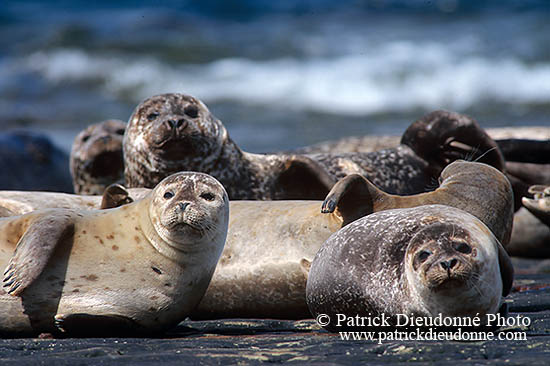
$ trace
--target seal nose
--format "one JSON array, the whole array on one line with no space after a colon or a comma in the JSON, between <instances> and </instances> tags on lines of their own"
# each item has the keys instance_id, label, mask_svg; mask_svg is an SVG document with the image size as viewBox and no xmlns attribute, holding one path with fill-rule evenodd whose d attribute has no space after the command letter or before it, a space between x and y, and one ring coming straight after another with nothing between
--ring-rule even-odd
<instances>
[{"instance_id":1,"label":"seal nose","mask_svg":"<svg viewBox=\"0 0 550 366\"><path fill-rule=\"evenodd\" d=\"M181 118L182 119L174 120L176 119L171 119L166 121L170 128L175 129L180 128L184 128L187 126L187 122L185 119Z\"/></svg>"},{"instance_id":2,"label":"seal nose","mask_svg":"<svg viewBox=\"0 0 550 366\"><path fill-rule=\"evenodd\" d=\"M444 261L440 262L441 267L445 270L449 270L453 268L457 263L457 259L453 258L453 259L446 261Z\"/></svg>"},{"instance_id":3,"label":"seal nose","mask_svg":"<svg viewBox=\"0 0 550 366\"><path fill-rule=\"evenodd\" d=\"M178 207L181 212L184 212L187 207L188 207L190 203L189 202L181 203L182 202L178 203Z\"/></svg>"}]
</instances>

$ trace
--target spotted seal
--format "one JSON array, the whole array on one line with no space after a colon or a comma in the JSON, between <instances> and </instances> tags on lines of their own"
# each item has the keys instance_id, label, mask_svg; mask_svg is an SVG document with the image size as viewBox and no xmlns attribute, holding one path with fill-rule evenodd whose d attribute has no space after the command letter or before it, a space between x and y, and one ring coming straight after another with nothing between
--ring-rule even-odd
<instances>
[{"instance_id":1,"label":"spotted seal","mask_svg":"<svg viewBox=\"0 0 550 366\"><path fill-rule=\"evenodd\" d=\"M308 268L321 245L331 234L359 217L382 210L403 207L411 207L434 203L440 203L466 210L470 210L494 230L496 236L505 242L510 235L513 211L511 185L498 170L482 163L456 161L442 171L440 187L432 192L409 196L397 196L384 193L362 177L351 179L336 185L323 206L325 213L321 213L321 201L232 201L228 237L225 248L210 285L192 317L196 318L251 317L290 318L304 318L310 316L305 300L305 290ZM254 224L250 225L250 217L254 217Z\"/></svg>"},{"instance_id":2,"label":"spotted seal","mask_svg":"<svg viewBox=\"0 0 550 366\"><path fill-rule=\"evenodd\" d=\"M423 192L433 187L433 181L447 164L466 155L480 158L482 162L487 162L499 169L503 167L503 159L495 143L473 120L454 116L429 115L412 124L403 135L402 144L395 148L364 154L323 154L301 155L273 154L253 154L242 151L231 139L223 124L211 114L205 105L195 98L182 94L164 94L150 98L139 104L130 118L123 142L125 165L125 182L130 187L151 187L165 176L179 170L191 170L205 172L219 179L226 188L231 199L323 199L336 181L348 174L357 173L369 178L375 185L389 193L408 194Z\"/></svg>"},{"instance_id":3,"label":"spotted seal","mask_svg":"<svg viewBox=\"0 0 550 366\"><path fill-rule=\"evenodd\" d=\"M5 268L0 298L3 315L0 319L0 333L11 335L31 334L45 332L57 334L114 336L120 334L147 334L160 331L175 325L191 312L204 294L223 248L227 232L228 212L228 197L222 185L212 177L199 173L182 172L168 177L162 181L143 199L114 209L102 210L82 210L60 209L40 210L21 216L0 219L0 264Z\"/></svg>"},{"instance_id":4,"label":"spotted seal","mask_svg":"<svg viewBox=\"0 0 550 366\"><path fill-rule=\"evenodd\" d=\"M502 246L485 224L465 211L444 205L429 205L412 208L388 210L374 213L353 222L332 235L321 247L313 260L307 281L306 296L308 307L315 318L322 314L333 320L324 326L331 331L341 331L351 324L337 324L337 313L348 317L386 317L388 326L397 326L398 313L413 317L478 317L485 319L486 314L496 314L500 308L502 296L506 296L510 291L513 279L513 268L510 259Z\"/></svg>"},{"instance_id":5,"label":"spotted seal","mask_svg":"<svg viewBox=\"0 0 550 366\"><path fill-rule=\"evenodd\" d=\"M230 218L227 242L207 292L192 317L197 318L245 317L299 318L310 317L305 301L305 291L307 268L322 243L333 233L349 222L373 212L400 207L409 207L432 203L443 203L467 210L479 216L504 243L509 235L511 193L509 182L498 170L482 163L456 161L445 168L441 175L439 188L432 192L417 195L401 197L384 193L360 176L348 178L337 184L324 202L318 201L230 201ZM479 212L483 206L490 207L495 212L491 215L483 215ZM135 189L128 189L128 194L131 198ZM255 225L249 225L252 217ZM146 188L137 191L147 192Z\"/></svg>"},{"instance_id":6,"label":"spotted seal","mask_svg":"<svg viewBox=\"0 0 550 366\"><path fill-rule=\"evenodd\" d=\"M107 186L114 183L123 183L124 175L122 144L126 123L119 120L107 120L89 126L75 137L72 146L70 158L70 168L74 190L75 194L88 195L98 195L102 194Z\"/></svg>"}]
</instances>

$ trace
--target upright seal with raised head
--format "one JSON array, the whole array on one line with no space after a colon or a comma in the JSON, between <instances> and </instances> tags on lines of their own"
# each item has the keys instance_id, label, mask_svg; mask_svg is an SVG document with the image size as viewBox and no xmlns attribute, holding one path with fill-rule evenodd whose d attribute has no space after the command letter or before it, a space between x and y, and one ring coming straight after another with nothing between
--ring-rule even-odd
<instances>
[{"instance_id":1,"label":"upright seal with raised head","mask_svg":"<svg viewBox=\"0 0 550 366\"><path fill-rule=\"evenodd\" d=\"M141 200L118 208L105 210L86 210L54 209L35 211L23 216L0 219L0 266L5 267L3 285L0 291L0 304L3 315L0 319L0 334L15 335L64 332L70 335L93 335L112 336L130 332L134 334L147 334L161 331L180 322L199 302L207 288L225 243L229 212L227 194L219 182L206 174L185 172L166 177L151 193Z\"/></svg>"}]
</instances>

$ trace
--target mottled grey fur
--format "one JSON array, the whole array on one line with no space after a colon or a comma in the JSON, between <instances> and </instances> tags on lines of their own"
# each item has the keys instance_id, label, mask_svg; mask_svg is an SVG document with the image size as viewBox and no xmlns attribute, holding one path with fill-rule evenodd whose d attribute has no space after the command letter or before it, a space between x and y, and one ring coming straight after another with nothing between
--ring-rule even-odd
<instances>
[{"instance_id":1,"label":"mottled grey fur","mask_svg":"<svg viewBox=\"0 0 550 366\"><path fill-rule=\"evenodd\" d=\"M454 160L495 148L485 158L489 160L498 160L491 165L503 165L502 158L495 144L472 119L446 112L433 113L412 124L403 136L402 144L397 147L370 153L297 155L291 154L253 154L242 151L231 139L223 124L211 114L205 105L195 98L181 94L164 94L147 99L136 108L130 119L124 140L125 178L127 187L152 187L164 177L177 171L186 170L205 172L215 177L225 186L231 199L323 199L336 180L352 173L362 174L385 192L400 194L413 194L436 188L435 180L445 166ZM451 145L456 140L462 142L462 146L469 145L472 149L465 151Z\"/></svg>"},{"instance_id":2,"label":"mottled grey fur","mask_svg":"<svg viewBox=\"0 0 550 366\"><path fill-rule=\"evenodd\" d=\"M498 241L483 223L465 211L442 205L430 205L413 208L388 210L374 213L357 220L335 233L323 244L313 260L307 281L306 296L308 306L314 317L320 314L328 314L332 320L327 328L331 330L344 330L336 326L336 314L376 317L384 314L394 321L397 314L421 316L436 316L439 312L446 316L483 316L498 309L501 295L508 294L512 285L513 269L509 258ZM428 251L425 259L418 259L419 251ZM440 264L450 265L454 263L447 272Z\"/></svg>"}]
</instances>

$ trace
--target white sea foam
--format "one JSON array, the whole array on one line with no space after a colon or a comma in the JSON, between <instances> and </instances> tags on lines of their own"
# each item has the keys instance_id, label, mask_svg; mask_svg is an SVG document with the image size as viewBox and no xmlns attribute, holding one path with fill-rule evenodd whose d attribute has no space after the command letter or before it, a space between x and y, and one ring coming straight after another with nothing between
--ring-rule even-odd
<instances>
[{"instance_id":1,"label":"white sea foam","mask_svg":"<svg viewBox=\"0 0 550 366\"><path fill-rule=\"evenodd\" d=\"M52 83L97 81L105 93L116 95L129 94L141 99L160 93L175 91L189 93L209 102L224 100L257 105L276 104L295 109L355 115L394 111L405 111L417 108L433 109L442 108L461 110L489 101L510 104L550 104L550 63L527 64L513 56L503 57L491 57L474 52L465 47L451 47L445 44L428 42L395 41L364 50L360 53L350 53L332 57L297 59L291 58L262 61L236 58L219 60L203 65L170 65L151 58L91 54L79 49L59 49L31 54L22 66L40 74Z\"/></svg>"}]
</instances>

